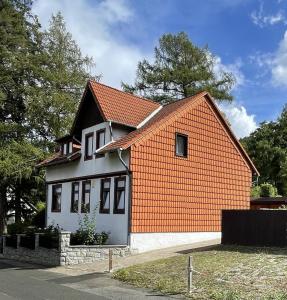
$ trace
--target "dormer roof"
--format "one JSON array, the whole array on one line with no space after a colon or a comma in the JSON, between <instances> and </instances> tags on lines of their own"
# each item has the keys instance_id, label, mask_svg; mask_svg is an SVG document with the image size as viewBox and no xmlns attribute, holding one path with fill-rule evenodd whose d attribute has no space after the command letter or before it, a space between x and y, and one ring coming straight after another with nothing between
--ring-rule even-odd
<instances>
[{"instance_id":1,"label":"dormer roof","mask_svg":"<svg viewBox=\"0 0 287 300\"><path fill-rule=\"evenodd\" d=\"M153 101L124 92L95 81L89 80L87 84L86 88L79 106L73 126L71 131L72 133L78 118L80 117L81 112L81 108L84 104L86 94L89 89L91 91L96 105L104 121L109 121L126 126L133 128L137 128L139 124L140 124L153 113L153 112L161 107L161 105Z\"/></svg>"}]
</instances>

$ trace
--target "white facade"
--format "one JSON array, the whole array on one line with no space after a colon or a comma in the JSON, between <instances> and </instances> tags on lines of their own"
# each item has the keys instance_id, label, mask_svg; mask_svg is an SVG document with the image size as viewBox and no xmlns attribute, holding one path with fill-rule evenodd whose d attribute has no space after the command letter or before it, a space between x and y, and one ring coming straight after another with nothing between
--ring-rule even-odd
<instances>
[{"instance_id":1,"label":"white facade","mask_svg":"<svg viewBox=\"0 0 287 300\"><path fill-rule=\"evenodd\" d=\"M81 148L82 156L78 161L72 162L66 164L47 167L46 180L48 185L47 190L47 225L53 224L58 225L65 230L75 232L79 227L79 220L85 215L80 213L82 194L82 182L86 180L91 180L90 205L90 216L96 211L96 231L99 232L103 231L110 232L109 243L116 244L127 244L128 240L128 221L129 199L129 179L126 168L120 160L117 153L106 154L104 157L95 158L95 154L91 160L84 160L85 138L85 134L94 132L94 145L93 152L95 152L96 131L105 128L105 144L111 142L111 136L108 121L100 124L87 128L82 131L82 144ZM125 210L124 214L114 214L113 210L114 206L114 189L115 179L120 175L108 175L113 173L121 173L120 177L126 177L125 198ZM110 212L104 214L99 212L100 195L102 178L111 178L110 195ZM61 203L61 212L52 212L52 188L54 184L62 184ZM79 208L78 213L71 212L72 182L79 182ZM123 130L113 129L113 139L128 133ZM128 167L129 164L129 154L126 150L122 155L123 160Z\"/></svg>"},{"instance_id":2,"label":"white facade","mask_svg":"<svg viewBox=\"0 0 287 300\"><path fill-rule=\"evenodd\" d=\"M181 245L213 240L221 238L221 232L163 232L159 233L130 233L130 245L131 249L140 253L157 249L161 249L174 246Z\"/></svg>"},{"instance_id":3,"label":"white facade","mask_svg":"<svg viewBox=\"0 0 287 300\"><path fill-rule=\"evenodd\" d=\"M110 233L109 240L109 244L126 245L130 245L131 249L137 252L142 252L185 244L191 244L197 242L216 239L221 237L221 232L191 232L147 233L129 233L129 199L130 183L126 168L120 160L117 153L108 153L103 157L96 158L94 154L91 160L84 160L85 146L85 135L92 132L94 133L94 143L93 152L95 152L96 131L105 129L105 144L109 143L112 139L108 121L100 124L87 128L82 131L82 143L81 150L82 154L80 159L76 161L61 165L51 166L47 168L46 177L47 185L47 225L58 225L64 230L75 232L79 227L79 221L85 215L81 212L82 190L82 182L89 179L91 183L90 202L90 217L95 213L96 217L96 232L106 231ZM125 194L125 210L123 214L114 214L114 196L115 178L120 177L125 177L126 181ZM104 178L110 178L111 182L110 189L110 210L108 214L100 213L99 207L100 205L101 181ZM54 184L61 184L62 188L61 199L61 212L51 212L52 202L52 188ZM72 182L79 182L79 194L78 213L71 212L71 204ZM114 128L112 131L113 139L116 139L128 133L124 128ZM129 151L123 151L122 156L126 166L129 166Z\"/></svg>"}]
</instances>

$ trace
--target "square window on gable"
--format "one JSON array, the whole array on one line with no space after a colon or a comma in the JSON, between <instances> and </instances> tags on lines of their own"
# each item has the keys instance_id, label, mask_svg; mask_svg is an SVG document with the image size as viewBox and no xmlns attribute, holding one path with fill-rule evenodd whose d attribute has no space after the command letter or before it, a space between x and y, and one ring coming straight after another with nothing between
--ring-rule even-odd
<instances>
[{"instance_id":1,"label":"square window on gable","mask_svg":"<svg viewBox=\"0 0 287 300\"><path fill-rule=\"evenodd\" d=\"M176 156L185 157L187 157L188 153L188 136L184 134L176 133L175 140L175 150Z\"/></svg>"}]
</instances>

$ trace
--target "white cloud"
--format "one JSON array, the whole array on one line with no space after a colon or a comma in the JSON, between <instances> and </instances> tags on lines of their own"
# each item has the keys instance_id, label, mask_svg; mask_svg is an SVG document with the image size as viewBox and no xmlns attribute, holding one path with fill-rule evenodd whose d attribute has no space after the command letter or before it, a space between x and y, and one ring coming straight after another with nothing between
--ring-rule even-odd
<instances>
[{"instance_id":1,"label":"white cloud","mask_svg":"<svg viewBox=\"0 0 287 300\"><path fill-rule=\"evenodd\" d=\"M271 78L270 82L275 86L287 87L287 29L284 34L283 38L280 42L277 50L273 53L262 53L258 52L253 55L249 56L250 62L256 64L260 68L260 72L257 78L263 77L267 75Z\"/></svg>"},{"instance_id":2,"label":"white cloud","mask_svg":"<svg viewBox=\"0 0 287 300\"><path fill-rule=\"evenodd\" d=\"M121 81L128 83L133 83L136 76L136 71L138 62L145 58L152 62L153 52L153 44L150 48L150 52L144 52L140 47L125 41L124 34L114 33L114 28L123 24L128 25L136 18L131 8L128 4L127 0L104 0L100 1L80 0L75 1L65 0L35 0L32 8L34 13L38 16L41 23L44 29L48 27L51 15L60 11L64 18L66 23L67 29L72 35L84 54L94 57L96 65L96 73L102 75L102 82L115 87L121 87ZM240 60L236 60L233 64L224 65L220 57L216 57L215 73L219 74L222 72L232 72L237 80L235 88L244 84L245 80L244 76L240 69L242 64Z\"/></svg>"},{"instance_id":3,"label":"white cloud","mask_svg":"<svg viewBox=\"0 0 287 300\"><path fill-rule=\"evenodd\" d=\"M234 76L236 80L236 83L234 87L232 88L234 89L238 88L240 86L244 85L245 81L245 77L242 71L241 72L242 63L241 59L237 59L233 64L223 64L220 57L216 56L215 59L215 64L214 68L215 74L219 75L218 76L223 72L231 72Z\"/></svg>"},{"instance_id":4,"label":"white cloud","mask_svg":"<svg viewBox=\"0 0 287 300\"><path fill-rule=\"evenodd\" d=\"M280 10L274 14L265 14L263 4L263 2L262 1L258 10L252 12L250 16L253 23L261 28L262 28L269 25L274 25L280 23L287 24L287 20L283 11L281 10Z\"/></svg>"},{"instance_id":5,"label":"white cloud","mask_svg":"<svg viewBox=\"0 0 287 300\"><path fill-rule=\"evenodd\" d=\"M237 138L241 138L247 136L254 131L257 127L257 126L254 115L249 115L247 112L245 107L241 105L239 105L235 103L230 103L232 104L220 104L219 106L220 108L224 113L231 125L231 127Z\"/></svg>"},{"instance_id":6,"label":"white cloud","mask_svg":"<svg viewBox=\"0 0 287 300\"><path fill-rule=\"evenodd\" d=\"M36 0L33 6L33 12L39 16L39 19L44 28L48 26L51 15L60 11L64 17L68 31L71 32L73 37L76 41L84 54L88 55L93 57L96 63L96 74L101 73L103 82L115 87L120 87L122 81L129 83L134 81L136 73L137 63L144 58L149 58L150 53L144 53L137 47L124 41L122 36L113 34L114 27L123 23L128 24L134 16L133 12L127 4L125 0L106 0L92 3L88 0L79 0L75 1L65 0Z\"/></svg>"},{"instance_id":7,"label":"white cloud","mask_svg":"<svg viewBox=\"0 0 287 300\"><path fill-rule=\"evenodd\" d=\"M285 31L283 39L280 43L277 51L274 56L274 58L272 62L272 78L274 85L287 87L287 31Z\"/></svg>"}]
</instances>

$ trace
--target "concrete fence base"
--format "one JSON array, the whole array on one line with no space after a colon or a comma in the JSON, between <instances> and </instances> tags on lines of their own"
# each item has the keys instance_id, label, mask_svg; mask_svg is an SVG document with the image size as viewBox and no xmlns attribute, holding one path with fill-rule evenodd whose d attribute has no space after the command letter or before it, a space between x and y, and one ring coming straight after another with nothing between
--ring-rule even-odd
<instances>
[{"instance_id":1,"label":"concrete fence base","mask_svg":"<svg viewBox=\"0 0 287 300\"><path fill-rule=\"evenodd\" d=\"M97 261L108 260L109 254L109 250L112 250L113 256L116 257L123 257L131 254L129 246L123 245L99 245L87 246L83 245L75 246L70 246L70 232L61 232L59 238L59 249L51 249L39 247L39 235L35 234L35 250L25 248L20 246L20 240L22 235L17 235L17 243L16 248L6 246L6 236L0 236L0 257L22 261L35 263L49 266L70 265L95 262Z\"/></svg>"}]
</instances>

